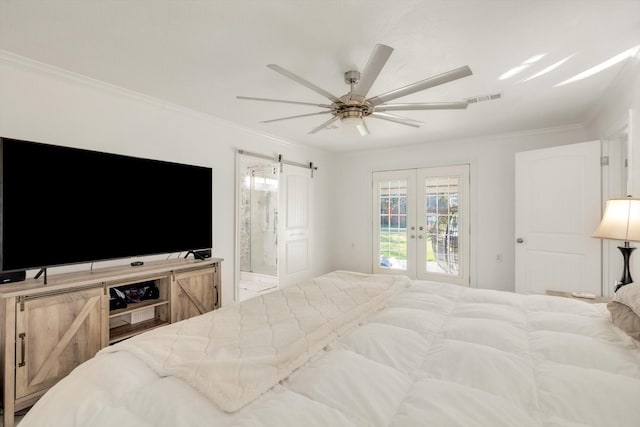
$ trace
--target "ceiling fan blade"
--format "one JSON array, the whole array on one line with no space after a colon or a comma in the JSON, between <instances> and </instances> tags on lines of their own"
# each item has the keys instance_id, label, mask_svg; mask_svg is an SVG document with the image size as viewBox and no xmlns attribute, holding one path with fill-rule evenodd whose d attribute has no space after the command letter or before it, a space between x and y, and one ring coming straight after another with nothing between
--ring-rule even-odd
<instances>
[{"instance_id":1,"label":"ceiling fan blade","mask_svg":"<svg viewBox=\"0 0 640 427\"><path fill-rule=\"evenodd\" d=\"M262 121L259 123L268 123L285 120L299 118L312 116L326 114L330 113L332 111L324 111L320 112L312 113L307 114L292 116L274 119Z\"/></svg>"},{"instance_id":2,"label":"ceiling fan blade","mask_svg":"<svg viewBox=\"0 0 640 427\"><path fill-rule=\"evenodd\" d=\"M339 119L339 116L335 116L330 119L326 121L319 126L307 133L309 134L314 134L333 123L334 122Z\"/></svg>"},{"instance_id":3,"label":"ceiling fan blade","mask_svg":"<svg viewBox=\"0 0 640 427\"><path fill-rule=\"evenodd\" d=\"M289 78L318 93L334 102L343 103L339 98L319 87L314 84L279 66L275 64L268 64L267 67Z\"/></svg>"},{"instance_id":4,"label":"ceiling fan blade","mask_svg":"<svg viewBox=\"0 0 640 427\"><path fill-rule=\"evenodd\" d=\"M236 96L237 99L250 100L261 101L274 102L294 104L300 105L304 105L320 107L325 108L332 108L331 104L321 104L302 102L285 100L265 98L254 97Z\"/></svg>"},{"instance_id":5,"label":"ceiling fan blade","mask_svg":"<svg viewBox=\"0 0 640 427\"><path fill-rule=\"evenodd\" d=\"M469 106L467 102L436 102L432 103L409 103L387 104L383 104L375 107L375 111L381 112L386 111L430 110L440 110L461 109L465 109Z\"/></svg>"},{"instance_id":6,"label":"ceiling fan blade","mask_svg":"<svg viewBox=\"0 0 640 427\"><path fill-rule=\"evenodd\" d=\"M375 112L369 115L369 117L372 117L393 122L409 126L416 127L416 128L420 127L425 124L419 121L403 117L381 112Z\"/></svg>"},{"instance_id":7,"label":"ceiling fan blade","mask_svg":"<svg viewBox=\"0 0 640 427\"><path fill-rule=\"evenodd\" d=\"M378 96L373 97L367 100L374 106L376 106L397 98L402 97L414 93L439 85L453 81L473 74L471 70L467 65L459 68L440 74L395 90L386 93Z\"/></svg>"},{"instance_id":8,"label":"ceiling fan blade","mask_svg":"<svg viewBox=\"0 0 640 427\"><path fill-rule=\"evenodd\" d=\"M382 44L376 44L372 53L362 73L359 81L351 94L365 98L371 87L377 78L387 61L393 51L393 48Z\"/></svg>"},{"instance_id":9,"label":"ceiling fan blade","mask_svg":"<svg viewBox=\"0 0 640 427\"><path fill-rule=\"evenodd\" d=\"M366 120L362 119L360 124L357 125L356 128L360 134L361 136L365 136L369 135L369 131L365 121Z\"/></svg>"}]
</instances>

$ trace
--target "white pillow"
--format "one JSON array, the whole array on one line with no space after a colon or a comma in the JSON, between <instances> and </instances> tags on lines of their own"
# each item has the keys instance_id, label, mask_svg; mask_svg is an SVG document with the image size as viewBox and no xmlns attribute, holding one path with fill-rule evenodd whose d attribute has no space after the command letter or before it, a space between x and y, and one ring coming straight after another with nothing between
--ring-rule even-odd
<instances>
[{"instance_id":1,"label":"white pillow","mask_svg":"<svg viewBox=\"0 0 640 427\"><path fill-rule=\"evenodd\" d=\"M629 307L636 315L640 316L640 283L631 283L626 285L619 288L615 293L613 300L614 301L621 303Z\"/></svg>"}]
</instances>

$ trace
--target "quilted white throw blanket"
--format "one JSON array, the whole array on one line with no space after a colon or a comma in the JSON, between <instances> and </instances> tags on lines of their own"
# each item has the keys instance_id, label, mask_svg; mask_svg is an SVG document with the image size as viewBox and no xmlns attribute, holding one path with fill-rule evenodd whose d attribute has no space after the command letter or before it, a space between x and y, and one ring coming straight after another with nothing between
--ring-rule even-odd
<instances>
[{"instance_id":1,"label":"quilted white throw blanket","mask_svg":"<svg viewBox=\"0 0 640 427\"><path fill-rule=\"evenodd\" d=\"M389 299L411 284L409 278L397 276L368 275L338 271L274 292L185 321L176 323L141 335L102 350L102 353L128 351L140 358L161 376L175 376L185 381L213 401L224 411L234 412L252 401L287 377L338 336L384 306Z\"/></svg>"}]
</instances>

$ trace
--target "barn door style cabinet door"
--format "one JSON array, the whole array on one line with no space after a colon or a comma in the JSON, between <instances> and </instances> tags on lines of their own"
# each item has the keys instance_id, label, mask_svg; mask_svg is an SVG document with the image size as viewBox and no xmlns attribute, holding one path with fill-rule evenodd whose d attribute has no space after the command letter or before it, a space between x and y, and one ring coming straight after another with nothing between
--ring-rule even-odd
<instances>
[{"instance_id":1,"label":"barn door style cabinet door","mask_svg":"<svg viewBox=\"0 0 640 427\"><path fill-rule=\"evenodd\" d=\"M219 287L220 279L220 272L218 266L214 265L211 269L174 274L172 278L172 299L171 310L172 312L171 321L175 322L206 313L220 307L220 291Z\"/></svg>"},{"instance_id":2,"label":"barn door style cabinet door","mask_svg":"<svg viewBox=\"0 0 640 427\"><path fill-rule=\"evenodd\" d=\"M25 297L18 298L16 310L16 404L23 399L29 400L32 396L37 397L50 387L69 373L78 365L94 356L106 344L103 332L105 319L103 301L103 290L99 288L73 292L68 292L53 296Z\"/></svg>"},{"instance_id":3,"label":"barn door style cabinet door","mask_svg":"<svg viewBox=\"0 0 640 427\"><path fill-rule=\"evenodd\" d=\"M183 320L219 308L221 291L221 259L212 258L204 261L179 259L151 262L139 267L124 266L49 276L48 284L44 285L43 280L30 280L0 286L0 375L2 379L2 399L4 427L14 427L14 413L34 404L46 391L80 364L91 358L105 346L174 321ZM114 288L150 286L159 288L156 297L142 301L130 301L126 307L110 309L110 290Z\"/></svg>"}]
</instances>

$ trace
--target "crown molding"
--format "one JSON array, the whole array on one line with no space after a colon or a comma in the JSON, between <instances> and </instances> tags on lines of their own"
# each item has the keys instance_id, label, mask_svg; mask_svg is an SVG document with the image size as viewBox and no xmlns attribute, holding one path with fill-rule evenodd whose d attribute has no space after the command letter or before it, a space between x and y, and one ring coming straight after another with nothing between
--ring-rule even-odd
<instances>
[{"instance_id":1,"label":"crown molding","mask_svg":"<svg viewBox=\"0 0 640 427\"><path fill-rule=\"evenodd\" d=\"M221 118L216 116L138 92L96 79L68 70L45 63L4 50L0 49L0 62L12 66L16 66L51 77L51 76L115 95L125 97L135 101L144 103L200 120L212 122L218 125L235 129L261 137L282 145L300 145L299 143L256 130Z\"/></svg>"},{"instance_id":2,"label":"crown molding","mask_svg":"<svg viewBox=\"0 0 640 427\"><path fill-rule=\"evenodd\" d=\"M491 142L498 140L507 140L522 137L549 134L575 131L580 130L587 130L585 123L572 123L569 124L543 128L528 129L517 131L502 133L493 133L480 134L469 137L451 138L436 139L413 144L409 144L395 147L365 150L352 150L342 152L345 154L351 154L363 152L377 152L381 153L395 151L402 149L409 149L423 146L431 144L440 144L444 143L461 144Z\"/></svg>"}]
</instances>

